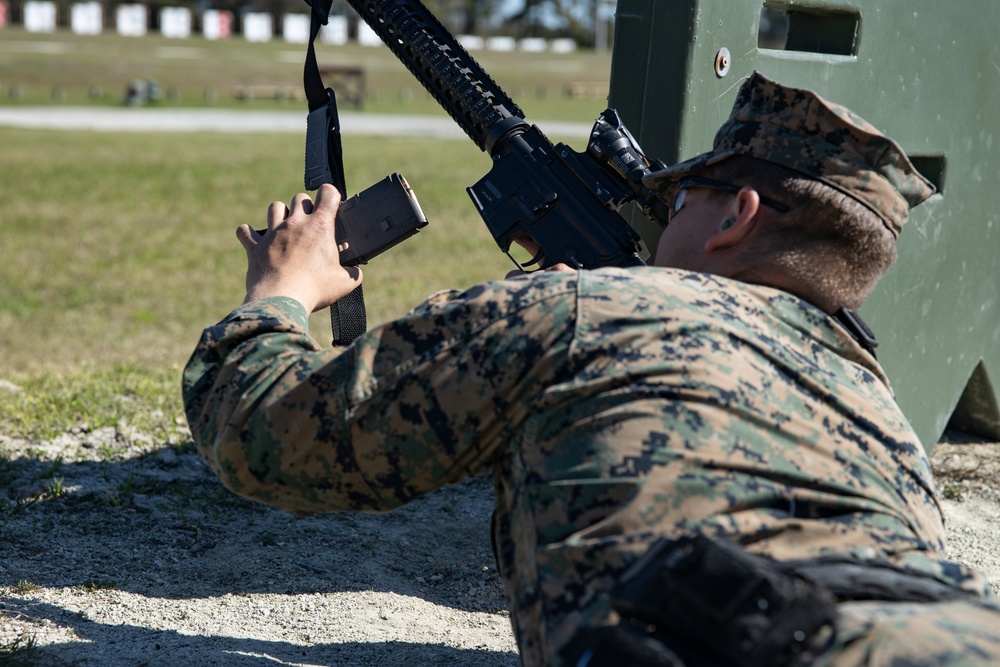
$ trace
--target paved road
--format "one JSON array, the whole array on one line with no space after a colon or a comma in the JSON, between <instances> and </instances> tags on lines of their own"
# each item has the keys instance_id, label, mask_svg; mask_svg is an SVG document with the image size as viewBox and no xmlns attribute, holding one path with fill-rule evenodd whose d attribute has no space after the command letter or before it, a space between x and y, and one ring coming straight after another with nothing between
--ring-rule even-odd
<instances>
[{"instance_id":1,"label":"paved road","mask_svg":"<svg viewBox=\"0 0 1000 667\"><path fill-rule=\"evenodd\" d=\"M298 111L255 111L212 109L180 109L89 107L0 107L0 126L51 129L129 132L186 132L190 131L268 133L305 133L305 113ZM443 111L439 116L408 116L345 112L340 113L342 129L347 134L402 135L424 136L446 139L465 139L465 134ZM549 136L570 138L573 145L583 146L591 129L591 124L538 120L538 124Z\"/></svg>"}]
</instances>

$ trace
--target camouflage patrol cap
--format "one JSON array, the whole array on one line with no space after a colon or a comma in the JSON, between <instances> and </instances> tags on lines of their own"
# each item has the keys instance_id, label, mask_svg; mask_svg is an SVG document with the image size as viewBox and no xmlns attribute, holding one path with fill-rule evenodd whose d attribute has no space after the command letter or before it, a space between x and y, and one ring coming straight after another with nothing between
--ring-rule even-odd
<instances>
[{"instance_id":1,"label":"camouflage patrol cap","mask_svg":"<svg viewBox=\"0 0 1000 667\"><path fill-rule=\"evenodd\" d=\"M785 166L824 183L857 200L878 215L897 238L910 210L934 193L934 186L919 173L898 145L845 107L825 101L812 91L783 86L755 71L741 87L729 118L718 131L711 151L652 173L643 182L668 202L680 179L735 155L744 155Z\"/></svg>"}]
</instances>

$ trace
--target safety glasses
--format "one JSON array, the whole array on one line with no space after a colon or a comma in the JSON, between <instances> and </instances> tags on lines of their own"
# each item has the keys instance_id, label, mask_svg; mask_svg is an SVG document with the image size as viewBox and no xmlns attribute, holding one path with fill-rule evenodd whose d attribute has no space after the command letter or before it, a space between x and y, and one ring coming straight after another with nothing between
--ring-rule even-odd
<instances>
[{"instance_id":1,"label":"safety glasses","mask_svg":"<svg viewBox=\"0 0 1000 667\"><path fill-rule=\"evenodd\" d=\"M669 208L671 219L683 208L688 190L697 188L708 189L735 194L739 192L745 186L733 184L702 176L690 176L681 180ZM761 203L780 212L785 213L791 209L786 205L760 194Z\"/></svg>"}]
</instances>

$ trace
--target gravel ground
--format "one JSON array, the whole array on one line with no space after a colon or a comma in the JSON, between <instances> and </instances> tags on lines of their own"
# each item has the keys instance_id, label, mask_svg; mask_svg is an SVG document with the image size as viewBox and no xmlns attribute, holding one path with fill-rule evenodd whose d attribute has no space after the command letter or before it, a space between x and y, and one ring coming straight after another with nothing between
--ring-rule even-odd
<instances>
[{"instance_id":1,"label":"gravel ground","mask_svg":"<svg viewBox=\"0 0 1000 667\"><path fill-rule=\"evenodd\" d=\"M47 442L30 442L0 437L0 535L0 648L0 664L55 665L426 665L513 666L519 663L489 544L488 526L493 494L488 479L474 479L385 515L337 514L299 518L239 499L224 490L188 442L181 425L169 443L157 443L126 428L78 429ZM983 569L1000 592L1000 445L953 442L938 445L934 459L950 529L952 557ZM13 649L35 645L21 655Z\"/></svg>"},{"instance_id":2,"label":"gravel ground","mask_svg":"<svg viewBox=\"0 0 1000 667\"><path fill-rule=\"evenodd\" d=\"M502 666L519 664L489 541L488 527L493 493L488 479L474 479L385 515L335 514L300 518L239 499L224 490L191 445L154 446L139 434L112 428L88 431L84 427L49 442L27 442L0 437L0 448L10 461L0 465L0 487L6 504L0 522L0 646L25 645L31 637L37 646L28 665L451 665Z\"/></svg>"}]
</instances>

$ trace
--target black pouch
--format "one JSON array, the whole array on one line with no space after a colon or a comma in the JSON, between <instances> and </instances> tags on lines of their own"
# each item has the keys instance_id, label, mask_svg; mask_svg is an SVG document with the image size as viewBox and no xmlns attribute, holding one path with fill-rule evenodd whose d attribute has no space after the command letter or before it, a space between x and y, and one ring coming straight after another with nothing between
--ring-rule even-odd
<instances>
[{"instance_id":1,"label":"black pouch","mask_svg":"<svg viewBox=\"0 0 1000 667\"><path fill-rule=\"evenodd\" d=\"M784 571L771 559L749 553L733 542L698 535L674 540L660 540L627 572L611 594L612 605L626 624L644 629L659 640L677 656L678 663L696 667L712 665L723 667L785 667L804 652L821 653L832 643L835 632L835 607L833 597L813 583Z\"/></svg>"}]
</instances>

